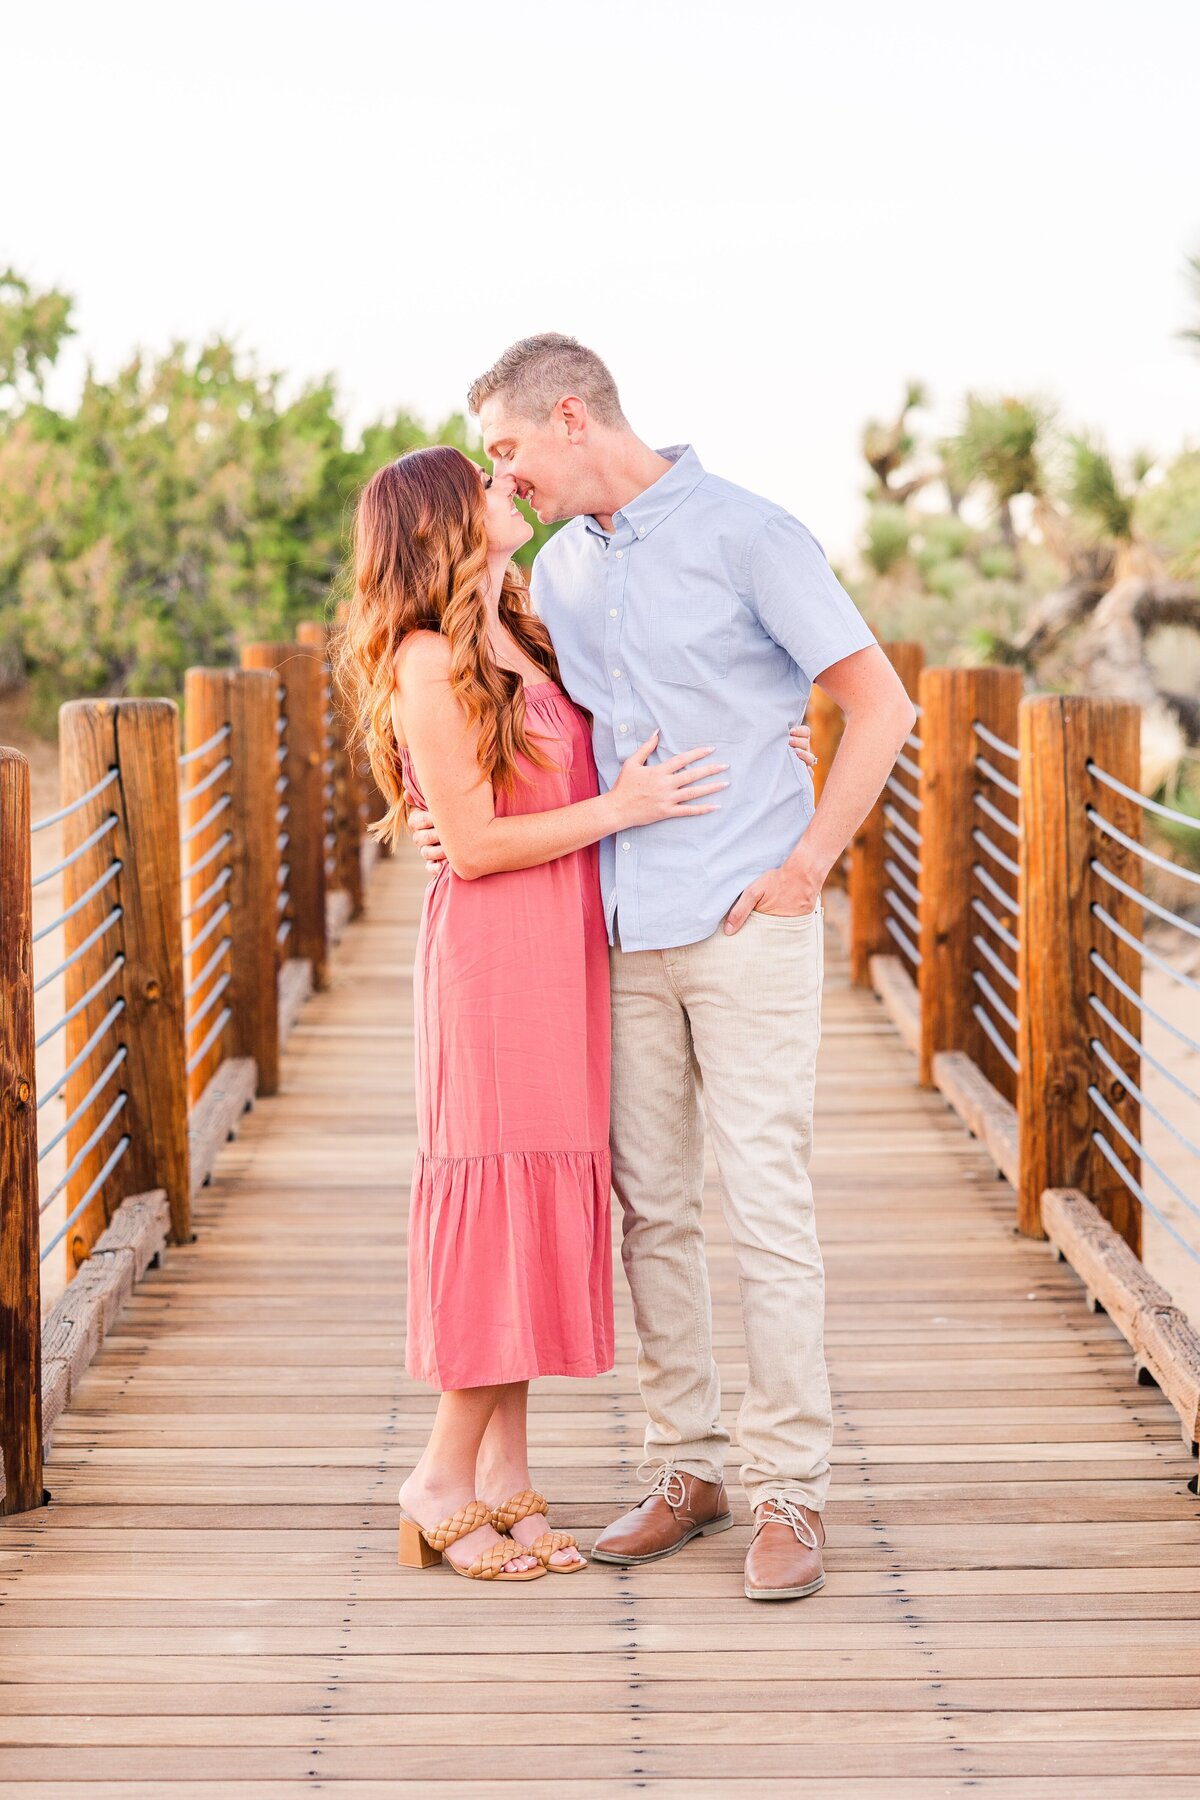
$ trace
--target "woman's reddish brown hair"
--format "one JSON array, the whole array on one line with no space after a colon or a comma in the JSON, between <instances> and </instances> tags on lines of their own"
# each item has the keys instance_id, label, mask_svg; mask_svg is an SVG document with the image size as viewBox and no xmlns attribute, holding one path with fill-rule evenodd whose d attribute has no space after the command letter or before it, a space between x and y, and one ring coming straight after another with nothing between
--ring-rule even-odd
<instances>
[{"instance_id":1,"label":"woman's reddish brown hair","mask_svg":"<svg viewBox=\"0 0 1200 1800\"><path fill-rule=\"evenodd\" d=\"M445 636L451 648L451 687L478 733L479 770L499 789L510 791L519 775L518 755L544 767L554 765L529 739L522 678L493 661L488 642L486 518L483 483L478 465L452 446L417 449L378 470L361 493L354 518L351 560L353 589L331 640L331 659L337 684L351 708L350 746L365 748L374 778L387 806L385 816L368 827L382 843L394 842L404 828L408 807L391 711L396 653L408 633L421 628ZM505 628L529 659L561 686L559 668L547 629L531 610L524 576L512 562L505 573L498 609Z\"/></svg>"}]
</instances>

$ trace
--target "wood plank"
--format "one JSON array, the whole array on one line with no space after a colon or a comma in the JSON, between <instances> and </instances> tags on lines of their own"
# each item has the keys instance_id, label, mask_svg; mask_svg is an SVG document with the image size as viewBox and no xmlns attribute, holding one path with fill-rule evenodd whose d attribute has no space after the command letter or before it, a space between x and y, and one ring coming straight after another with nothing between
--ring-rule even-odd
<instances>
[{"instance_id":1,"label":"wood plank","mask_svg":"<svg viewBox=\"0 0 1200 1800\"><path fill-rule=\"evenodd\" d=\"M1194 1451L1200 1438L1200 1334L1085 1194L1076 1189L1053 1188L1043 1191L1041 1206L1043 1225L1052 1243L1083 1280L1090 1304L1105 1311L1135 1351L1136 1363L1162 1389L1178 1414L1184 1443Z\"/></svg>"},{"instance_id":2,"label":"wood plank","mask_svg":"<svg viewBox=\"0 0 1200 1800\"><path fill-rule=\"evenodd\" d=\"M1137 1384L1131 1348L1110 1318L1078 1305L1078 1277L1047 1248L1014 1234L1011 1193L939 1095L915 1088L910 1053L830 940L814 1175L827 1272L827 1338L836 1416L826 1590L796 1607L754 1608L740 1592L749 1519L730 1452L735 1528L666 1563L506 1591L395 1566L396 1486L422 1445L436 1401L402 1372L406 1178L414 1140L407 965L424 878L413 857L378 862L368 911L351 922L286 1044L277 1094L259 1097L195 1201L196 1240L149 1271L77 1386L46 1465L52 1504L0 1527L0 1777L6 1796L228 1800L321 1792L551 1796L626 1794L639 1784L659 1796L914 1795L986 1784L989 1794L1173 1795L1192 1785L1200 1725L1200 1540L1189 1459L1164 1395ZM594 1382L538 1382L530 1409L535 1475L583 1546L636 1496L642 1426L628 1298L618 1276L617 1371ZM736 1267L710 1160L705 1194L717 1352L730 1428L746 1384Z\"/></svg>"},{"instance_id":3,"label":"wood plank","mask_svg":"<svg viewBox=\"0 0 1200 1800\"><path fill-rule=\"evenodd\" d=\"M42 1326L43 1414L47 1436L56 1430L61 1411L68 1405L106 1334L114 1328L121 1310L153 1259L164 1252L171 1225L167 1193L159 1189L125 1198L93 1245L83 1269L58 1298Z\"/></svg>"},{"instance_id":4,"label":"wood plank","mask_svg":"<svg viewBox=\"0 0 1200 1800\"><path fill-rule=\"evenodd\" d=\"M919 1054L921 1039L920 1008L920 993L901 957L878 953L869 958L868 967L871 983L905 1044L915 1054Z\"/></svg>"},{"instance_id":5,"label":"wood plank","mask_svg":"<svg viewBox=\"0 0 1200 1800\"><path fill-rule=\"evenodd\" d=\"M1009 1183L1016 1189L1020 1180L1020 1157L1016 1108L990 1082L971 1057L962 1052L939 1052L932 1057L932 1077L936 1086L974 1136L979 1139Z\"/></svg>"},{"instance_id":6,"label":"wood plank","mask_svg":"<svg viewBox=\"0 0 1200 1800\"><path fill-rule=\"evenodd\" d=\"M252 1106L257 1087L257 1068L251 1058L226 1058L218 1067L189 1113L188 1128L191 1188L193 1198L210 1177L218 1156L226 1141L236 1134L242 1115Z\"/></svg>"},{"instance_id":7,"label":"wood plank","mask_svg":"<svg viewBox=\"0 0 1200 1800\"><path fill-rule=\"evenodd\" d=\"M297 1022L300 1011L313 989L312 966L307 958L290 957L281 964L278 974L278 1035L281 1046L287 1042Z\"/></svg>"}]
</instances>

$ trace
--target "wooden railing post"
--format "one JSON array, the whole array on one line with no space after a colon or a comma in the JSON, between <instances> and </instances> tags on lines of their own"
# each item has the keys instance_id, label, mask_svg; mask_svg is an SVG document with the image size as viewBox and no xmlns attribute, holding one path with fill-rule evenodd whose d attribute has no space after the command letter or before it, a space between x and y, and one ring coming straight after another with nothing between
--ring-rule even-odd
<instances>
[{"instance_id":1,"label":"wooden railing post","mask_svg":"<svg viewBox=\"0 0 1200 1800\"><path fill-rule=\"evenodd\" d=\"M981 900L1011 936L1017 936L1017 919L972 871L986 862L972 833L989 822L974 798L978 792L1015 822L1016 809L1010 795L981 779L975 762L982 751L1008 780L1017 781L1017 765L986 749L975 732L975 721L1015 747L1023 679L1016 669L934 667L924 670L919 683L921 754L921 1035L919 1081L933 1086L933 1058L941 1052L965 1052L1006 1099L1015 1098L1012 1073L986 1035L974 1010L980 999L972 975L978 959L972 941L984 929L972 902ZM993 873L1013 891L1017 881L996 868ZM1005 853L1016 857L1016 840L1005 837ZM990 945L995 954L1006 954L1002 940Z\"/></svg>"},{"instance_id":2,"label":"wooden railing post","mask_svg":"<svg viewBox=\"0 0 1200 1800\"><path fill-rule=\"evenodd\" d=\"M1137 1059L1093 1004L1093 996L1134 1039L1141 1040L1138 1006L1121 989L1140 995L1140 955L1097 915L1100 907L1135 941L1141 942L1141 908L1094 872L1095 861L1133 888L1142 882L1138 858L1088 818L1090 808L1135 842L1141 841L1141 812L1136 804L1101 784L1089 770L1090 762L1134 790L1139 788L1140 709L1122 700L1047 695L1028 698L1020 706L1019 738L1023 823L1021 866L1019 1137L1020 1141L1019 1230L1042 1237L1041 1198L1046 1188L1079 1188L1139 1255L1141 1247L1141 1207L1092 1138L1098 1129L1131 1176L1140 1182L1140 1158L1103 1116L1087 1091L1092 1084L1135 1140L1140 1140L1140 1107L1124 1083L1105 1068L1091 1046L1097 1038L1117 1066L1137 1079ZM1106 977L1095 958L1106 964L1121 986Z\"/></svg>"},{"instance_id":3,"label":"wooden railing post","mask_svg":"<svg viewBox=\"0 0 1200 1800\"><path fill-rule=\"evenodd\" d=\"M871 986L870 959L872 955L894 951L894 942L886 927L884 842L886 791L879 798L850 843L848 886L851 925L850 944L851 981L858 986ZM880 642L880 647L889 657L910 696L915 700L924 654L921 644L906 642Z\"/></svg>"},{"instance_id":4,"label":"wooden railing post","mask_svg":"<svg viewBox=\"0 0 1200 1800\"><path fill-rule=\"evenodd\" d=\"M286 955L309 961L314 987L325 986L327 954L322 677L319 654L297 642L252 643L242 647L242 667L274 670L283 689L282 715L287 723L281 739L287 753L282 765L288 779L283 801L289 809L286 817L288 878L292 929Z\"/></svg>"},{"instance_id":5,"label":"wooden railing post","mask_svg":"<svg viewBox=\"0 0 1200 1800\"><path fill-rule=\"evenodd\" d=\"M324 685L325 755L330 766L333 821L332 867L329 872L330 884L348 894L351 918L359 916L364 908L361 853L362 823L358 777L347 749L348 722L344 702L330 668L330 639L332 628L321 621L304 621L298 628L298 639L321 654Z\"/></svg>"},{"instance_id":6,"label":"wooden railing post","mask_svg":"<svg viewBox=\"0 0 1200 1800\"><path fill-rule=\"evenodd\" d=\"M179 716L174 702L158 699L68 701L60 710L60 751L64 805L77 798L115 768L118 777L95 803L68 815L63 826L64 856L78 849L110 812L116 825L64 870L64 904L68 908L104 875L113 857L121 863L116 881L64 922L65 955L81 947L114 905L119 909L111 924L65 971L67 1010L98 989L65 1026L68 1065L100 1027L116 995L125 1001L115 1035L127 1054L117 1073L116 1092L124 1091L125 1104L68 1181L67 1215L126 1135L130 1141L110 1177L67 1235L68 1271L78 1267L124 1197L162 1188L169 1199L172 1242L191 1240L184 988L182 968L179 794ZM68 1115L83 1103L111 1057L111 1036L107 1033L67 1080L64 1096ZM95 1130L94 1107L67 1134L67 1155L71 1161ZM113 980L103 982L115 959L121 960Z\"/></svg>"},{"instance_id":7,"label":"wooden railing post","mask_svg":"<svg viewBox=\"0 0 1200 1800\"><path fill-rule=\"evenodd\" d=\"M230 961L231 980L224 997L231 1009L224 1045L227 1056L252 1058L257 1068L257 1092L268 1095L279 1091L278 966L276 952L278 847L276 819L276 678L272 670L192 668L185 676L185 717L188 748L207 742L227 723L230 733L222 748L232 761L224 782L232 800L226 818L232 839L225 856L230 878L220 897L231 908L222 929L231 938Z\"/></svg>"},{"instance_id":8,"label":"wooden railing post","mask_svg":"<svg viewBox=\"0 0 1200 1800\"><path fill-rule=\"evenodd\" d=\"M9 1514L36 1508L43 1501L43 1447L40 1280L40 1224L37 1170L37 1131L32 926L30 778L28 760L17 750L0 746L0 1375L4 1405L0 1422L4 1483L0 1513Z\"/></svg>"}]
</instances>

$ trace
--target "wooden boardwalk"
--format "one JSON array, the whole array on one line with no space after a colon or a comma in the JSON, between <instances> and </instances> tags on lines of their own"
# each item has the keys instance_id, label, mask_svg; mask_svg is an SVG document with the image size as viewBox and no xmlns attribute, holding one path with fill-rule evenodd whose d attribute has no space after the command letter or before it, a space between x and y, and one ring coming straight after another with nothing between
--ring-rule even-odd
<instances>
[{"instance_id":1,"label":"wooden boardwalk","mask_svg":"<svg viewBox=\"0 0 1200 1800\"><path fill-rule=\"evenodd\" d=\"M1176 1417L1155 1390L1134 1385L1129 1348L1045 1247L1014 1235L1012 1193L940 1098L915 1088L912 1061L872 994L850 989L838 933L830 926L815 1177L828 1280L828 1345L837 1424L825 1592L796 1605L753 1606L740 1593L747 1510L738 1495L738 1527L659 1566L501 1590L395 1566L396 1487L418 1449L434 1401L401 1368L405 1196L412 1143L410 965L422 875L409 856L377 866L366 918L352 926L287 1045L281 1094L258 1102L197 1203L197 1241L149 1273L86 1375L47 1461L48 1508L0 1521L0 1785L6 1798L290 1799L301 1794L570 1796L931 1795L1194 1795L1200 1757L1200 1514ZM618 1372L593 1383L547 1380L535 1389L536 1478L583 1544L638 1491L641 1426L629 1308L618 1272ZM734 1265L713 1185L709 1213L718 1341L731 1414L744 1379Z\"/></svg>"}]
</instances>

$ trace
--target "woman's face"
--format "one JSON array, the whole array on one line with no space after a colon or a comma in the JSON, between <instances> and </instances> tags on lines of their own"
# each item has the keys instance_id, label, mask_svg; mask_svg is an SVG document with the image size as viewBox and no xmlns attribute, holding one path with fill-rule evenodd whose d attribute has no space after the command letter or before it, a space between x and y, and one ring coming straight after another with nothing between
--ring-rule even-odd
<instances>
[{"instance_id":1,"label":"woman's face","mask_svg":"<svg viewBox=\"0 0 1200 1800\"><path fill-rule=\"evenodd\" d=\"M513 553L533 537L533 528L514 503L515 481L511 475L493 476L481 470L480 474L485 493L485 525L489 551Z\"/></svg>"}]
</instances>

